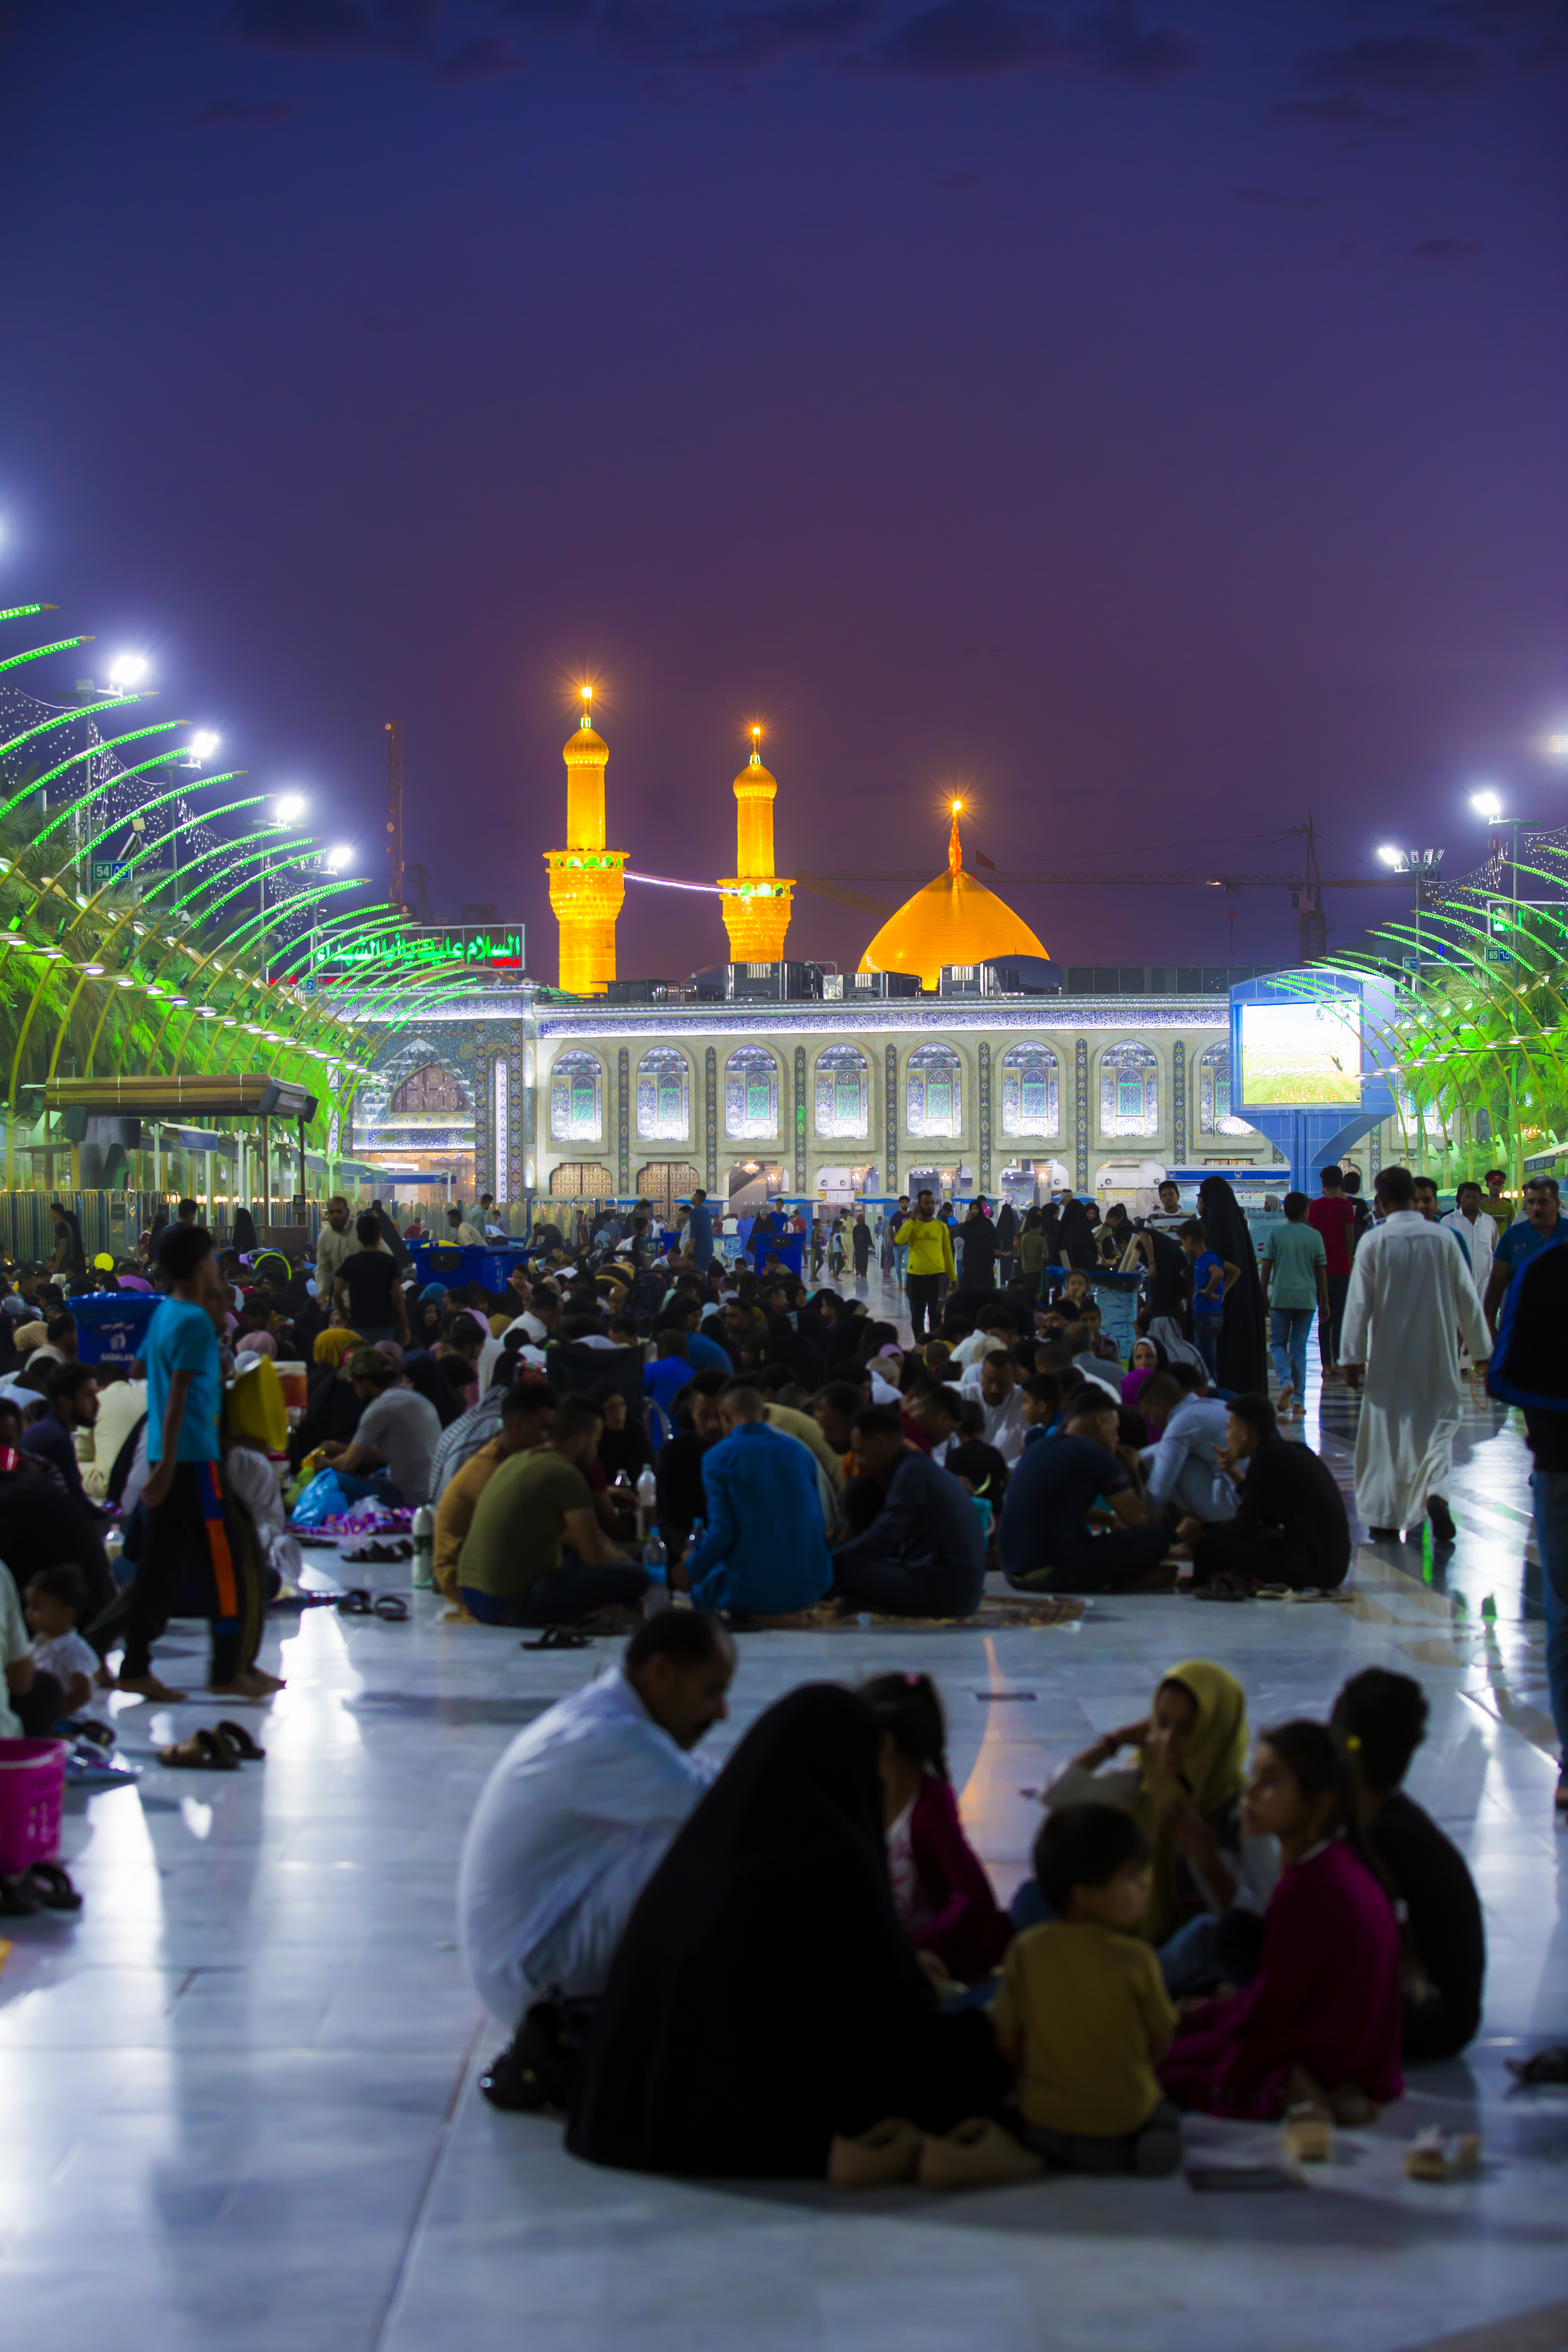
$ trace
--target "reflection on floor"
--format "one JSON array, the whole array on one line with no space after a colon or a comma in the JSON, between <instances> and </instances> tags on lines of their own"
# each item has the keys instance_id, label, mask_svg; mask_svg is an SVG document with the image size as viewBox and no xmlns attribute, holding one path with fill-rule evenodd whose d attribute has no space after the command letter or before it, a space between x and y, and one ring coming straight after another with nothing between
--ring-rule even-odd
<instances>
[{"instance_id":1,"label":"reflection on floor","mask_svg":"<svg viewBox=\"0 0 1568 2352\"><path fill-rule=\"evenodd\" d=\"M1486 1905L1492 1958L1483 2032L1465 2061L1421 2072L1377 2131L1342 2136L1339 2161L1302 2196L1198 2196L1184 2183L1066 2179L940 2203L900 2190L849 2205L810 2185L745 2193L596 2172L564 2158L554 2125L492 2114L473 2085L492 2038L458 1969L451 1904L457 1845L476 1790L514 1727L595 1667L597 1655L526 1655L511 1633L445 1624L426 1595L405 1625L313 1612L279 1627L266 1653L289 1686L259 1725L268 1759L228 1778L163 1773L73 1807L66 1847L88 1903L79 1923L18 1922L0 1982L0 2299L8 2343L89 2344L135 2334L164 2352L1037 2352L1044 2345L1104 2352L1314 2352L1342 2340L1369 2352L1447 2343L1524 2352L1568 2345L1568 2091L1507 2095L1506 2055L1568 2031L1568 1958L1523 1444L1500 1412L1469 1411L1451 1492L1458 1544L1361 1547L1351 1605L1255 1604L1201 1612L1173 1598L1095 1601L1068 1627L750 1637L726 1741L794 1683L916 1662L941 1678L966 1817L1004 1894L1020 1876L1038 1813L1029 1796L1054 1763L1147 1703L1161 1670L1194 1651L1218 1656L1244 1678L1256 1724L1324 1708L1345 1674L1373 1661L1416 1672L1431 1695L1434 1724L1411 1784L1471 1856ZM1402 2179L1400 2142L1427 2122L1480 2126L1487 2159L1479 2180L1440 2189ZM1356 1406L1313 1379L1307 1433L1345 1474ZM218 1710L129 1706L121 1726L132 1750ZM1258 2147L1269 2134L1199 2122L1193 2142ZM194 1673L203 1647L189 1628L169 1648Z\"/></svg>"}]
</instances>

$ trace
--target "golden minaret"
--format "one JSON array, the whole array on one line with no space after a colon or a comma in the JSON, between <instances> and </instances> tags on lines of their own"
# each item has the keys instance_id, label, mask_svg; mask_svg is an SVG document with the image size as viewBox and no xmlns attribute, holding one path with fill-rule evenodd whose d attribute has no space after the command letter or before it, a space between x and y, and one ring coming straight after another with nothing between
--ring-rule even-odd
<instances>
[{"instance_id":1,"label":"golden minaret","mask_svg":"<svg viewBox=\"0 0 1568 2352\"><path fill-rule=\"evenodd\" d=\"M624 900L623 871L627 853L605 850L605 773L609 747L593 727L591 687L580 689L583 709L579 726L564 746L563 755L567 770L567 848L543 853L549 868L549 899L559 924L559 987L573 995L599 995L616 976L616 922Z\"/></svg>"},{"instance_id":2,"label":"golden minaret","mask_svg":"<svg viewBox=\"0 0 1568 2352\"><path fill-rule=\"evenodd\" d=\"M793 880L777 878L774 873L773 805L777 789L776 780L762 761L760 751L761 729L753 726L751 759L733 782L737 806L737 874L721 878L723 919L730 941L731 961L767 962L781 961L792 911Z\"/></svg>"}]
</instances>

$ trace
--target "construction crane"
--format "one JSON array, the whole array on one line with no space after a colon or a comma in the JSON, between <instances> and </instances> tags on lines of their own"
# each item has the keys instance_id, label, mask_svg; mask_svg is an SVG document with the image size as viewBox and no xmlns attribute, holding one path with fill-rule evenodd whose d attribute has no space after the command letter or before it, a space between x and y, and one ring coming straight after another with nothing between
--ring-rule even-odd
<instances>
[{"instance_id":1,"label":"construction crane","mask_svg":"<svg viewBox=\"0 0 1568 2352\"><path fill-rule=\"evenodd\" d=\"M1300 961L1304 964L1321 960L1326 951L1327 927L1321 894L1329 888L1388 888L1398 877L1323 877L1319 871L1311 820L1287 830L1287 836L1301 837L1305 845L1303 874L1184 868L1157 872L1131 871L1002 870L977 855L974 863L994 873L999 886L1199 887L1223 889L1233 902L1229 908L1234 946L1235 896L1243 887L1289 889L1298 920ZM896 911L893 902L845 886L867 879L918 884L930 878L925 873L910 869L834 870L798 873L795 887L885 919Z\"/></svg>"}]
</instances>

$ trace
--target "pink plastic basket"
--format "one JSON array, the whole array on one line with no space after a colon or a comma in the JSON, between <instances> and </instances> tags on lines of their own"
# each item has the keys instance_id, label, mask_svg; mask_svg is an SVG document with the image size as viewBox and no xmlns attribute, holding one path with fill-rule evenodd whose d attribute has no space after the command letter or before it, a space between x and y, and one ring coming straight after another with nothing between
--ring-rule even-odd
<instances>
[{"instance_id":1,"label":"pink plastic basket","mask_svg":"<svg viewBox=\"0 0 1568 2352\"><path fill-rule=\"evenodd\" d=\"M56 1854L59 1842L66 1745L58 1740L34 1738L0 1738L0 1875L16 1875Z\"/></svg>"}]
</instances>

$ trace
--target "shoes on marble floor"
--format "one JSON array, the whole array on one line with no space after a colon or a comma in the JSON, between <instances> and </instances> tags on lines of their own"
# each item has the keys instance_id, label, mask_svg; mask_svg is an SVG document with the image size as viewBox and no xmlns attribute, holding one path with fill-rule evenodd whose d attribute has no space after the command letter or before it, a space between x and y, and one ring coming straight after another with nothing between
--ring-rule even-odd
<instances>
[{"instance_id":1,"label":"shoes on marble floor","mask_svg":"<svg viewBox=\"0 0 1568 2352\"><path fill-rule=\"evenodd\" d=\"M1446 1499L1440 1496L1433 1495L1428 1496L1427 1516L1431 1524L1435 1540L1440 1543L1453 1543L1457 1538L1457 1527Z\"/></svg>"},{"instance_id":2,"label":"shoes on marble floor","mask_svg":"<svg viewBox=\"0 0 1568 2352\"><path fill-rule=\"evenodd\" d=\"M1045 2171L1044 2160L1016 2139L993 2118L971 2117L945 2136L926 2136L921 2147L917 2178L921 2188L937 2191L1005 2185L1039 2179Z\"/></svg>"},{"instance_id":3,"label":"shoes on marble floor","mask_svg":"<svg viewBox=\"0 0 1568 2352\"><path fill-rule=\"evenodd\" d=\"M907 2118L887 2118L858 2137L833 2136L830 2146L826 2177L829 2187L842 2190L878 2188L913 2181L919 2170L924 2142L923 2137Z\"/></svg>"},{"instance_id":4,"label":"shoes on marble floor","mask_svg":"<svg viewBox=\"0 0 1568 2352\"><path fill-rule=\"evenodd\" d=\"M1399 1541L1402 1531L1398 1528L1373 1527L1368 1528L1368 1539L1372 1541Z\"/></svg>"},{"instance_id":5,"label":"shoes on marble floor","mask_svg":"<svg viewBox=\"0 0 1568 2352\"><path fill-rule=\"evenodd\" d=\"M493 2106L508 2111L564 2116L569 2106L596 2003L586 2000L535 2002L526 2013L517 2034L495 2057L479 2078L479 2089Z\"/></svg>"},{"instance_id":6,"label":"shoes on marble floor","mask_svg":"<svg viewBox=\"0 0 1568 2352\"><path fill-rule=\"evenodd\" d=\"M1345 2084L1327 2092L1309 2070L1299 2065L1292 2068L1287 2086L1287 2113L1303 2120L1309 2116L1326 2116L1344 2129L1369 2126L1377 2121L1383 2110L1357 2084Z\"/></svg>"}]
</instances>

